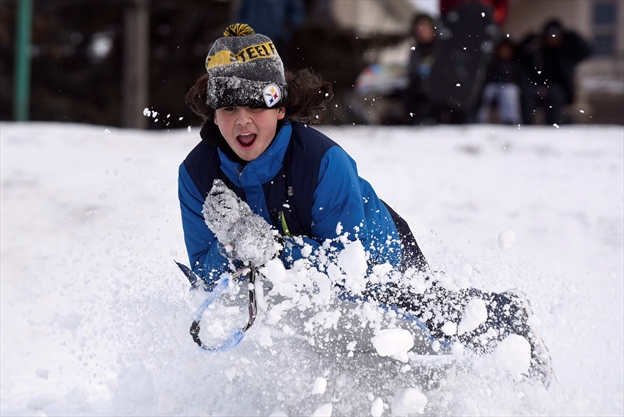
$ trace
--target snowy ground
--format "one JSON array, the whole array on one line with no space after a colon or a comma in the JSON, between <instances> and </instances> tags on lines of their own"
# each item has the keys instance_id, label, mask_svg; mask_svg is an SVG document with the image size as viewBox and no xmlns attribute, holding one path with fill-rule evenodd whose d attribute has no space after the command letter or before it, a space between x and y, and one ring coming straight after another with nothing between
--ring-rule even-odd
<instances>
[{"instance_id":1,"label":"snowy ground","mask_svg":"<svg viewBox=\"0 0 624 417\"><path fill-rule=\"evenodd\" d=\"M492 358L473 359L451 369L433 386L415 372L401 372L392 361L360 356L339 360L327 357L292 339L275 337L258 348L263 326L256 327L235 351L211 356L197 350L187 331L199 298L188 294L188 285L172 260L186 261L177 200L177 167L198 139L198 131L148 132L62 124L4 124L0 125L1 147L2 215L1 415L329 415L386 415L423 412L429 415L623 415L623 127L574 126L522 128L487 126L411 128L355 127L322 127L323 131L340 143L357 160L361 175L374 185L380 196L408 220L432 268L445 271L460 286L472 286L494 292L516 287L528 295L539 321L542 335L551 352L556 377L549 390L514 379L492 366ZM499 246L499 232L514 231L515 243L505 251Z\"/></svg>"}]
</instances>

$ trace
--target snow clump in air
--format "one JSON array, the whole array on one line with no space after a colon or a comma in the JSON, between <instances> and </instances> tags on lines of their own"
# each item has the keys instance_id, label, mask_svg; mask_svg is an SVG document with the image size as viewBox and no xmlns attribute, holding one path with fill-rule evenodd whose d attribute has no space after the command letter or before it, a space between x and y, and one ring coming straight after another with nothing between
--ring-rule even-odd
<instances>
[{"instance_id":1,"label":"snow clump in air","mask_svg":"<svg viewBox=\"0 0 624 417\"><path fill-rule=\"evenodd\" d=\"M414 340L412 335L409 331L402 329L384 329L379 332L372 340L373 345L380 356L387 356L392 357L404 363L408 363L408 352L414 345Z\"/></svg>"},{"instance_id":2,"label":"snow clump in air","mask_svg":"<svg viewBox=\"0 0 624 417\"><path fill-rule=\"evenodd\" d=\"M515 243L516 237L515 239L515 234L513 231L507 230L503 230L499 233L498 238L499 249L506 250L510 248Z\"/></svg>"},{"instance_id":3,"label":"snow clump in air","mask_svg":"<svg viewBox=\"0 0 624 417\"><path fill-rule=\"evenodd\" d=\"M507 371L517 380L522 379L522 374L526 374L530 367L531 349L529 342L523 337L518 335L512 334L499 343L494 352L494 358L498 368Z\"/></svg>"},{"instance_id":4,"label":"snow clump in air","mask_svg":"<svg viewBox=\"0 0 624 417\"><path fill-rule=\"evenodd\" d=\"M327 386L327 381L324 377L319 377L315 380L314 385L312 390L312 394L324 394Z\"/></svg>"},{"instance_id":5,"label":"snow clump in air","mask_svg":"<svg viewBox=\"0 0 624 417\"><path fill-rule=\"evenodd\" d=\"M383 413L384 407L384 403L382 399L378 397L372 402L370 413L371 411L371 416L376 417L380 417Z\"/></svg>"},{"instance_id":6,"label":"snow clump in air","mask_svg":"<svg viewBox=\"0 0 624 417\"><path fill-rule=\"evenodd\" d=\"M333 408L331 403L326 403L328 404L324 404L319 407L313 412L312 417L331 417L332 413L332 408Z\"/></svg>"},{"instance_id":7,"label":"snow clump in air","mask_svg":"<svg viewBox=\"0 0 624 417\"><path fill-rule=\"evenodd\" d=\"M393 415L397 416L401 416L413 414L422 414L426 405L428 400L426 396L416 388L412 388L410 387L396 394L391 406Z\"/></svg>"},{"instance_id":8,"label":"snow clump in air","mask_svg":"<svg viewBox=\"0 0 624 417\"><path fill-rule=\"evenodd\" d=\"M488 316L487 309L484 300L475 298L470 301L467 306L457 329L457 334L459 335L470 332L486 321Z\"/></svg>"}]
</instances>

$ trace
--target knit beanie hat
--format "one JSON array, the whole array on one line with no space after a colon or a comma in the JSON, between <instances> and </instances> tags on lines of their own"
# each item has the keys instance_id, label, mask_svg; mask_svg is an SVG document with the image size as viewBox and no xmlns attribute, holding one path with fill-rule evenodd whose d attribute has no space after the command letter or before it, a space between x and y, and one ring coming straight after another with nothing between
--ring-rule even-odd
<instances>
[{"instance_id":1,"label":"knit beanie hat","mask_svg":"<svg viewBox=\"0 0 624 417\"><path fill-rule=\"evenodd\" d=\"M283 64L271 39L263 35L255 33L251 27L245 24L233 24L226 29L223 37L216 40L206 59L206 68L209 75L207 90L207 105L214 109L233 106L246 106L254 108L271 108L278 105L283 107L287 92L287 85L285 79Z\"/></svg>"}]
</instances>

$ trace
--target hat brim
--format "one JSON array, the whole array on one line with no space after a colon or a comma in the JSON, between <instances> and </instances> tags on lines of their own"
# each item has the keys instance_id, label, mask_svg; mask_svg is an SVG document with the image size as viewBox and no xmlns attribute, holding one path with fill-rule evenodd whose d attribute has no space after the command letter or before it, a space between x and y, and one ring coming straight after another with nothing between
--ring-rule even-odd
<instances>
[{"instance_id":1,"label":"hat brim","mask_svg":"<svg viewBox=\"0 0 624 417\"><path fill-rule=\"evenodd\" d=\"M276 108L284 106L284 103L287 96L287 84L279 85L269 81L257 81L234 77L209 77L207 88L207 100L206 104L213 109L217 109L226 107L241 106L255 108ZM270 107L266 102L264 96L265 89L271 85L277 85L280 89L280 97Z\"/></svg>"}]
</instances>

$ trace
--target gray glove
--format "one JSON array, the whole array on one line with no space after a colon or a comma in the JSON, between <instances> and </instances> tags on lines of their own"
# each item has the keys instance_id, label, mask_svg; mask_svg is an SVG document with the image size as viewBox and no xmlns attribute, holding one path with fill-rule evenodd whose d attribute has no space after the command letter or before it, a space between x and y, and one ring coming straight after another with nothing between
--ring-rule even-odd
<instances>
[{"instance_id":1,"label":"gray glove","mask_svg":"<svg viewBox=\"0 0 624 417\"><path fill-rule=\"evenodd\" d=\"M264 219L251 211L247 203L242 200L219 179L215 179L212 187L204 203L202 210L206 224L224 246L232 258L257 267L261 266L278 254L282 247L276 240L276 233Z\"/></svg>"}]
</instances>

